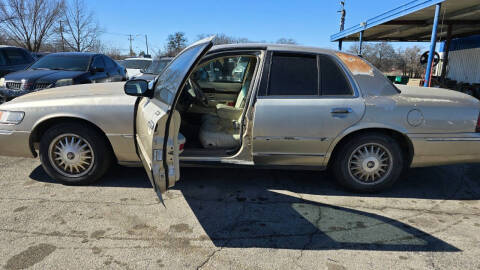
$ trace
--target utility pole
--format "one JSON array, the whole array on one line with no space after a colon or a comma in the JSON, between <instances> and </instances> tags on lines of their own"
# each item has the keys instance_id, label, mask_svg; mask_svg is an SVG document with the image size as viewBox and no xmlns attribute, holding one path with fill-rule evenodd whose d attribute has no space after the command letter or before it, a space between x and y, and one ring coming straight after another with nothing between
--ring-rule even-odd
<instances>
[{"instance_id":1,"label":"utility pole","mask_svg":"<svg viewBox=\"0 0 480 270\"><path fill-rule=\"evenodd\" d=\"M65 52L65 45L63 33L63 27L62 22L64 21L60 20L59 23L60 24L59 29L61 37L62 47L62 51Z\"/></svg>"},{"instance_id":2,"label":"utility pole","mask_svg":"<svg viewBox=\"0 0 480 270\"><path fill-rule=\"evenodd\" d=\"M145 54L149 55L148 40L146 33L145 35L146 49L146 50L147 53Z\"/></svg>"},{"instance_id":3,"label":"utility pole","mask_svg":"<svg viewBox=\"0 0 480 270\"><path fill-rule=\"evenodd\" d=\"M341 6L341 10L337 11L340 13L341 13L340 27L340 31L342 31L344 30L344 26L345 22L346 11L344 7L345 5L345 1L340 1ZM341 40L340 38L338 47L341 52L342 49L342 38Z\"/></svg>"},{"instance_id":4,"label":"utility pole","mask_svg":"<svg viewBox=\"0 0 480 270\"><path fill-rule=\"evenodd\" d=\"M132 42L134 39L132 36L132 34L127 35L130 37L128 38L130 43L130 56L133 56L134 54L132 46Z\"/></svg>"}]
</instances>

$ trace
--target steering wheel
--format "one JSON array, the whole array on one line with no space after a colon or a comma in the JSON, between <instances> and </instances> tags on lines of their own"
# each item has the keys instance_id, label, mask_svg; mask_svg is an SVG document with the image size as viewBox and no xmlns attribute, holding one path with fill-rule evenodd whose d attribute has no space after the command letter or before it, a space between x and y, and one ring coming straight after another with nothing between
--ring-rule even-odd
<instances>
[{"instance_id":1,"label":"steering wheel","mask_svg":"<svg viewBox=\"0 0 480 270\"><path fill-rule=\"evenodd\" d=\"M197 99L203 106L207 107L208 105L208 99L204 93L201 89L201 87L193 80L189 78L189 83L194 91Z\"/></svg>"}]
</instances>

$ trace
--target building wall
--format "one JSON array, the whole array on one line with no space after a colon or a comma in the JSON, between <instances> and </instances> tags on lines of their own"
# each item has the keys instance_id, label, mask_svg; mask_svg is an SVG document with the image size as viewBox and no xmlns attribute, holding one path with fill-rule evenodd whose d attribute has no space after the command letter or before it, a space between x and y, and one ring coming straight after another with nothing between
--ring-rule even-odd
<instances>
[{"instance_id":1,"label":"building wall","mask_svg":"<svg viewBox=\"0 0 480 270\"><path fill-rule=\"evenodd\" d=\"M480 84L480 35L463 38L453 39L451 42L447 70L447 78L461 82L473 84L476 83ZM444 44L442 44L440 49L444 52Z\"/></svg>"}]
</instances>

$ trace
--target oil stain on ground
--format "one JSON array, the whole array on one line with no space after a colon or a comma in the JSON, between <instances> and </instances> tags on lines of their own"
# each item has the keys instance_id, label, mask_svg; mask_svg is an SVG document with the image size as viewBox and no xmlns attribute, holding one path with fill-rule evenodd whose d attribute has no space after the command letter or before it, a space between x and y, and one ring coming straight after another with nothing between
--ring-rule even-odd
<instances>
[{"instance_id":1,"label":"oil stain on ground","mask_svg":"<svg viewBox=\"0 0 480 270\"><path fill-rule=\"evenodd\" d=\"M38 245L29 247L29 248L10 258L5 265L5 269L9 270L24 269L30 267L43 260L49 255L56 250L56 246L48 244L40 244Z\"/></svg>"}]
</instances>

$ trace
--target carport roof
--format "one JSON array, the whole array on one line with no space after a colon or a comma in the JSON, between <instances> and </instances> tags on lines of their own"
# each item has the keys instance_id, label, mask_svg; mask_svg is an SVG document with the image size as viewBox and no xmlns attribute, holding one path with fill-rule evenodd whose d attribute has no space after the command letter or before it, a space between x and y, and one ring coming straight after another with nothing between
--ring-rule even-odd
<instances>
[{"instance_id":1,"label":"carport roof","mask_svg":"<svg viewBox=\"0 0 480 270\"><path fill-rule=\"evenodd\" d=\"M480 34L480 0L414 0L353 26L331 36L331 42L340 40L349 41L355 41L359 40L359 34L363 30L363 41L418 41L422 42L429 41L431 36L435 9L435 4L442 3L439 21L438 38L446 39L449 25L451 25L451 38L469 36L476 34Z\"/></svg>"}]
</instances>

